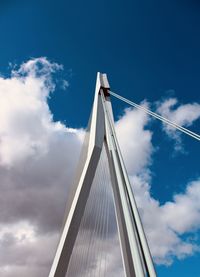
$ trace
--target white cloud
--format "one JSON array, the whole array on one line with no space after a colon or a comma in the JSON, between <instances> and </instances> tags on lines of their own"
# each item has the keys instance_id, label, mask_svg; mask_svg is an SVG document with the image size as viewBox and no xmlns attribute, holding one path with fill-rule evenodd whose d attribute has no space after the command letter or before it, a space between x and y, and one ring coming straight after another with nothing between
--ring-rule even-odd
<instances>
[{"instance_id":1,"label":"white cloud","mask_svg":"<svg viewBox=\"0 0 200 277\"><path fill-rule=\"evenodd\" d=\"M199 248L195 241L191 241L194 236L194 231L200 229L200 204L199 200L200 194L200 181L196 181L188 184L185 193L174 195L174 199L173 202L167 202L162 205L151 196L149 183L139 176L135 176L131 178L133 186L133 190L135 194L137 203L141 214L146 232L150 245L151 251L155 259L158 264L172 264L174 257L181 259L194 254ZM181 235L188 237L184 239Z\"/></svg>"},{"instance_id":2,"label":"white cloud","mask_svg":"<svg viewBox=\"0 0 200 277\"><path fill-rule=\"evenodd\" d=\"M17 224L12 224L8 226L1 226L0 239L0 276L6 276L6 277L15 275L16 276L47 276L48 267L52 260L54 254L54 250L56 246L58 238L58 234L38 234L35 229L35 227L26 222L20 222Z\"/></svg>"},{"instance_id":3,"label":"white cloud","mask_svg":"<svg viewBox=\"0 0 200 277\"><path fill-rule=\"evenodd\" d=\"M162 102L158 102L157 105L157 112L168 119L182 126L186 127L191 126L194 122L200 118L200 104L196 103L188 104L183 104L178 106L178 100L175 98L170 98ZM167 135L176 141L175 146L175 150L183 150L182 141L181 142L180 132L175 129L172 127L166 124L163 125L163 130L165 131Z\"/></svg>"},{"instance_id":4,"label":"white cloud","mask_svg":"<svg viewBox=\"0 0 200 277\"><path fill-rule=\"evenodd\" d=\"M65 127L61 122L53 122L53 118L47 103L47 99L55 87L52 78L52 73L61 68L60 66L54 63L50 63L46 58L40 58L31 60L21 66L19 70L15 70L9 78L0 77L0 181L0 186L1 190L0 199L0 219L1 229L5 230L6 226L9 228L8 232L2 237L0 242L2 261L0 272L1 276L46 276L49 269L50 261L50 253L54 252L55 241L58 236L58 229L61 224L67 195L67 190L71 182L75 166L77 162L83 137L83 131ZM15 234L20 234L24 229L24 223L21 222L25 222L34 231L33 242L26 238L21 244L21 239L17 238ZM5 241L10 242L9 248L6 248ZM20 258L21 262L17 262Z\"/></svg>"},{"instance_id":5,"label":"white cloud","mask_svg":"<svg viewBox=\"0 0 200 277\"><path fill-rule=\"evenodd\" d=\"M143 126L146 126L148 122L148 116L141 111L136 110L132 109L126 109L123 115L116 123L116 130L123 154L126 159L126 164L129 174L137 174L151 162L151 156L153 149L152 143L151 142L152 134L149 130L145 130ZM144 104L145 106L148 104Z\"/></svg>"},{"instance_id":6,"label":"white cloud","mask_svg":"<svg viewBox=\"0 0 200 277\"><path fill-rule=\"evenodd\" d=\"M198 229L200 225L200 180L197 180L192 182L188 184L186 191L184 194L179 194L174 196L174 202L168 202L163 206L163 210L162 210L166 223L174 230L179 234L183 234ZM177 211L174 213L175 209Z\"/></svg>"},{"instance_id":7,"label":"white cloud","mask_svg":"<svg viewBox=\"0 0 200 277\"><path fill-rule=\"evenodd\" d=\"M53 117L46 100L55 89L52 74L63 67L55 63L50 63L45 57L31 60L25 63L17 70L13 71L9 78L0 77L0 190L0 275L4 277L17 276L43 277L48 275L62 221L68 191L79 155L84 131L66 127L62 123L53 121ZM116 124L116 128L122 150L133 185L138 205L143 219L154 257L158 263L171 263L174 257L182 258L192 254L198 249L194 242L188 241L192 233L200 228L199 216L200 206L200 182L197 180L188 184L185 193L174 196L174 200L162 205L151 196L150 178L148 166L150 165L153 151L152 134L147 128L148 121L146 115L139 111L128 109ZM171 111L174 100L162 107L162 110L167 112L177 118L179 124L190 125L199 115L199 104L184 105L175 110ZM110 272L116 272L118 259L110 253L109 260L112 261ZM184 114L190 115L185 119ZM180 221L180 217L185 219ZM168 114L162 114L168 117Z\"/></svg>"},{"instance_id":8,"label":"white cloud","mask_svg":"<svg viewBox=\"0 0 200 277\"><path fill-rule=\"evenodd\" d=\"M54 123L46 100L50 93L50 92L54 90L54 85L51 78L52 73L61 67L55 63L51 64L46 58L41 58L39 59L31 60L21 66L18 71L12 72L11 78L4 79L2 76L0 79L0 136L1 140L0 155L0 164L10 166L17 161L24 160L28 157L39 155L44 155L49 151L48 147L53 136L57 138L59 133L62 134L69 131L66 127L59 122Z\"/></svg>"}]
</instances>

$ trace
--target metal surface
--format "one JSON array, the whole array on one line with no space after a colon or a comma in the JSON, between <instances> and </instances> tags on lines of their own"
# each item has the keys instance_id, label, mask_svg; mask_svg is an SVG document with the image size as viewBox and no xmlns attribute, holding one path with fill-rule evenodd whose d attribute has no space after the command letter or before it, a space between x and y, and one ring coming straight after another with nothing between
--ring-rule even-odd
<instances>
[{"instance_id":1,"label":"metal surface","mask_svg":"<svg viewBox=\"0 0 200 277\"><path fill-rule=\"evenodd\" d=\"M150 251L148 245L147 241L141 221L135 200L133 194L127 172L124 163L118 142L115 132L112 110L111 102L109 97L104 97L105 94L102 94L102 99L105 113L107 118L106 123L106 130L108 134L106 137L111 139L108 140L108 144L110 144L110 149L112 156L117 156L116 159L116 165L113 165L116 171L118 167L121 173L121 177L123 181L126 192L127 197L124 199L129 203L129 207L130 207L128 216L132 218L132 224L135 228L132 231L132 236L134 236L136 240L136 244L137 244L136 248L133 252L138 252L136 256L133 260L135 261L135 265L138 265L138 268L144 267L148 276L155 277L156 275ZM142 276L140 270L135 275L138 276ZM133 249L136 246L132 245Z\"/></svg>"},{"instance_id":2,"label":"metal surface","mask_svg":"<svg viewBox=\"0 0 200 277\"><path fill-rule=\"evenodd\" d=\"M106 136L108 144L109 153L108 153L110 165L111 174L113 181L113 187L117 217L118 221L118 226L120 237L122 252L124 263L125 272L127 277L135 276L138 277L144 277L145 274L140 253L140 250L137 242L137 238L135 232L134 223L131 212L129 206L127 195L125 188L125 182L123 170L120 163L119 156L115 141L114 135L112 128L111 116L108 115L112 113L110 102L108 97L107 101L102 93L101 95L106 119Z\"/></svg>"},{"instance_id":3,"label":"metal surface","mask_svg":"<svg viewBox=\"0 0 200 277\"><path fill-rule=\"evenodd\" d=\"M66 273L75 241L78 233L78 231L89 193L99 159L103 143L105 131L105 126L103 109L99 93L100 88L102 85L100 81L100 72L97 76L96 88L91 120L91 127L89 136L88 151L87 156L83 170L69 211L62 233L57 249L55 257L48 277L64 277Z\"/></svg>"}]
</instances>

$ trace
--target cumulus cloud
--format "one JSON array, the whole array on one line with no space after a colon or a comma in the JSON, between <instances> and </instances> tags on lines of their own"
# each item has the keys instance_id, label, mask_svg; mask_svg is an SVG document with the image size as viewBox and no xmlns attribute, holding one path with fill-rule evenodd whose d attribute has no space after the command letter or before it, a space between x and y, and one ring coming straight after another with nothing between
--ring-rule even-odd
<instances>
[{"instance_id":1,"label":"cumulus cloud","mask_svg":"<svg viewBox=\"0 0 200 277\"><path fill-rule=\"evenodd\" d=\"M151 131L144 128L147 124L149 120L148 116L144 113L134 109L126 108L123 115L116 123L116 128L117 136L120 142L121 149L126 160L126 166L129 174L134 174L141 173L141 169L147 168L151 161L151 156L153 148L151 141L152 135ZM146 107L148 104L142 104Z\"/></svg>"},{"instance_id":2,"label":"cumulus cloud","mask_svg":"<svg viewBox=\"0 0 200 277\"><path fill-rule=\"evenodd\" d=\"M200 250L198 246L198 242L193 241L194 234L196 230L200 229L200 224L199 220L200 214L200 207L199 203L200 191L199 193L200 185L200 181L198 180L186 185L186 192L182 194L175 194L173 200L162 205L151 196L149 182L139 176L133 176L131 179L139 210L142 217L147 236L152 254L157 264L161 264L170 265L175 257L182 259L195 253ZM185 238L181 237L185 234Z\"/></svg>"},{"instance_id":3,"label":"cumulus cloud","mask_svg":"<svg viewBox=\"0 0 200 277\"><path fill-rule=\"evenodd\" d=\"M194 122L200 118L200 104L196 103L179 105L178 100L179 99L174 98L170 98L162 102L158 102L157 105L157 112L168 119L176 123L181 126L187 127L191 126ZM175 130L174 128L164 123L163 128L163 129L169 137L175 140L175 150L183 150L182 141L180 136L180 132Z\"/></svg>"},{"instance_id":4,"label":"cumulus cloud","mask_svg":"<svg viewBox=\"0 0 200 277\"><path fill-rule=\"evenodd\" d=\"M52 114L49 109L47 99L53 91L55 87L53 81L52 74L62 67L54 63L50 63L46 58L33 59L21 65L18 70L13 71L10 77L6 78L0 77L0 180L1 178L0 210L1 238L0 243L2 260L1 268L2 276L46 276L49 269L51 253L54 251L51 245L55 245L55 241L59 227L62 223L63 212L64 212L68 186L71 182L73 174L78 158L82 141L83 131L71 128L68 128L59 122L54 122ZM16 236L16 229L18 226L19 230L25 229L23 240ZM5 241L9 242L9 248L6 248ZM31 241L27 234L31 233ZM21 256L17 258L17 252ZM6 233L2 230L7 229ZM46 246L48 240L49 246Z\"/></svg>"},{"instance_id":5,"label":"cumulus cloud","mask_svg":"<svg viewBox=\"0 0 200 277\"><path fill-rule=\"evenodd\" d=\"M58 239L58 235L56 233L52 234L38 234L35 229L35 227L29 223L25 222L17 222L19 223L8 225L1 225L0 240L0 275L3 276L43 276L47 276L47 269L54 253L54 251Z\"/></svg>"},{"instance_id":6,"label":"cumulus cloud","mask_svg":"<svg viewBox=\"0 0 200 277\"><path fill-rule=\"evenodd\" d=\"M200 193L200 181L197 180L185 185L187 190L182 194L175 194L173 200L162 205L151 196L151 173L148 169L149 164L151 164L151 157L154 150L152 143L152 133L146 127L148 120L147 116L142 112L136 110L128 109L116 124L116 130L122 151L129 174L137 204L140 212L150 245L151 251L157 264L164 264L168 265L172 263L175 256L176 257L181 259L193 254L197 251L199 251L199 247L192 238L195 231L200 229L200 203L199 199ZM183 239L183 233L187 238Z\"/></svg>"},{"instance_id":7,"label":"cumulus cloud","mask_svg":"<svg viewBox=\"0 0 200 277\"><path fill-rule=\"evenodd\" d=\"M29 60L13 70L9 77L0 77L0 187L1 191L0 198L0 275L4 277L17 276L43 277L48 275L58 239L62 222L68 192L78 160L84 134L84 130L67 127L60 122L54 122L47 100L50 95L55 89L55 84L53 76L58 70L62 70L62 66L51 62L45 58L38 58ZM152 143L152 133L148 128L148 119L144 113L128 108L116 123L116 130L131 179L139 209L142 217L153 254L157 263L171 264L174 257L183 258L194 253L198 248L195 242L190 241L191 234L200 228L199 216L200 206L200 181L196 180L187 185L185 193L175 195L173 200L162 205L151 196L151 182L149 166L152 161L152 154L154 150ZM160 112L166 111L170 114L163 114L174 121L175 114L179 124L189 126L199 115L199 104L190 104L172 111L170 102L167 106L160 106ZM111 272L116 272L119 257L111 253L109 257ZM184 117L186 110L190 116L190 121ZM112 235L117 235L112 229ZM112 248L108 242L107 247ZM180 221L180 217L185 219ZM173 118L170 118L172 112Z\"/></svg>"}]
</instances>

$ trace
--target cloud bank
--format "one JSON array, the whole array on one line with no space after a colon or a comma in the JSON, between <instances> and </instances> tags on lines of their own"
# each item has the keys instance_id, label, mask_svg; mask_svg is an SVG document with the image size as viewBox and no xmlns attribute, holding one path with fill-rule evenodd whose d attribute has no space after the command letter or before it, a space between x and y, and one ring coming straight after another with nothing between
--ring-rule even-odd
<instances>
[{"instance_id":1,"label":"cloud bank","mask_svg":"<svg viewBox=\"0 0 200 277\"><path fill-rule=\"evenodd\" d=\"M43 277L48 275L58 239L63 217L68 192L77 163L82 143L84 130L67 127L62 123L53 121L53 117L47 102L49 96L55 89L53 74L63 67L44 58L30 60L22 64L19 68L12 71L10 77L0 77L0 192L0 276L6 277L13 276ZM152 131L148 130L148 119L146 115L139 111L127 109L122 116L116 123L116 130L131 180L139 208L153 255L157 264L169 264L173 262L174 257L181 259L193 254L199 249L196 243L191 239L200 226L200 180L195 180L186 185L185 193L174 195L173 201L162 205L151 196L151 181L149 167L152 161L152 154L154 150L152 143ZM182 106L175 111L171 109L175 100L169 100L169 102L160 104L158 111L170 118L172 112L178 123L189 127L199 116L199 104L190 104ZM185 114L189 115L186 120ZM116 259L111 259L115 263Z\"/></svg>"}]
</instances>

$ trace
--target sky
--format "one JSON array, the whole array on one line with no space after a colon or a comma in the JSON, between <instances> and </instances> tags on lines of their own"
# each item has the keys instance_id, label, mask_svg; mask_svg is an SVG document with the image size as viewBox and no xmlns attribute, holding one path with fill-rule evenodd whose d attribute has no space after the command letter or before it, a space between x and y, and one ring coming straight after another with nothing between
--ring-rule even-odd
<instances>
[{"instance_id":1,"label":"sky","mask_svg":"<svg viewBox=\"0 0 200 277\"><path fill-rule=\"evenodd\" d=\"M93 100L97 71L106 72L113 91L135 102L139 103L200 134L200 83L199 79L200 49L199 31L200 27L200 6L198 1L171 1L127 1L72 1L6 0L0 2L0 31L1 35L0 52L0 183L1 190L0 201L0 275L4 277L13 276L47 277L58 239L68 192L78 159ZM200 202L199 142L177 132L148 117L142 113L131 109L118 100L112 98L117 133L149 242L159 276L183 276L199 277Z\"/></svg>"}]
</instances>

